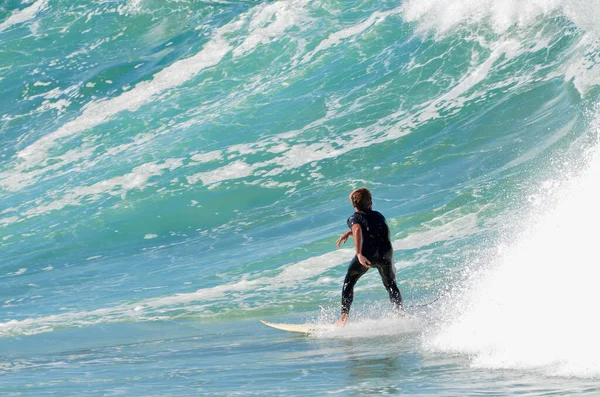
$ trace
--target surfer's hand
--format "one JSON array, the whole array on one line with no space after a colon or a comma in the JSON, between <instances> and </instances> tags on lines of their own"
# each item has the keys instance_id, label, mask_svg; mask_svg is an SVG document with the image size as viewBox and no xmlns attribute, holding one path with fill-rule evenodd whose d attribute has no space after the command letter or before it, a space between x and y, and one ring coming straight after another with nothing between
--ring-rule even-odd
<instances>
[{"instance_id":1,"label":"surfer's hand","mask_svg":"<svg viewBox=\"0 0 600 397\"><path fill-rule=\"evenodd\" d=\"M363 255L361 254L357 254L357 257L361 265L367 268L368 269L370 269L371 262Z\"/></svg>"},{"instance_id":2,"label":"surfer's hand","mask_svg":"<svg viewBox=\"0 0 600 397\"><path fill-rule=\"evenodd\" d=\"M340 248L341 244L345 244L351 234L351 231L350 231L341 235L339 239L336 242L337 247Z\"/></svg>"}]
</instances>

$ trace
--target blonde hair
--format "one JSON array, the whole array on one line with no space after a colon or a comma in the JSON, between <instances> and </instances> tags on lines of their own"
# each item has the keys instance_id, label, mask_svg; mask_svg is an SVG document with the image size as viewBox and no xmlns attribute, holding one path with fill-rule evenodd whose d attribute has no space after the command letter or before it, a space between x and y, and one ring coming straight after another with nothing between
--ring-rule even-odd
<instances>
[{"instance_id":1,"label":"blonde hair","mask_svg":"<svg viewBox=\"0 0 600 397\"><path fill-rule=\"evenodd\" d=\"M350 194L349 199L352 203L355 208L362 211L369 210L372 208L372 197L370 191L366 188L363 187L355 190Z\"/></svg>"}]
</instances>

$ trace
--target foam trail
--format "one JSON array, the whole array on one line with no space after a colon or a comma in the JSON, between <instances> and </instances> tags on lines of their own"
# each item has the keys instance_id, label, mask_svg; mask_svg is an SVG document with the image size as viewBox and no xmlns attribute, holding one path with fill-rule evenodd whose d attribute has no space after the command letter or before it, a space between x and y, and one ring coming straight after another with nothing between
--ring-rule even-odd
<instances>
[{"instance_id":1,"label":"foam trail","mask_svg":"<svg viewBox=\"0 0 600 397\"><path fill-rule=\"evenodd\" d=\"M475 366L489 368L503 368L537 370L547 375L588 377L600 377L600 346L597 341L600 330L600 324L597 320L597 282L600 278L600 269L597 262L597 234L590 228L600 224L600 189L597 182L600 177L600 148L596 148L588 167L579 177L564 184L549 182L544 184L538 202L555 198L547 210L535 211L530 225L517 242L507 248L502 249L495 265L474 280L472 285L447 315L451 319L442 325L440 331L429 339L427 344L437 350L460 352L471 355Z\"/></svg>"},{"instance_id":2,"label":"foam trail","mask_svg":"<svg viewBox=\"0 0 600 397\"><path fill-rule=\"evenodd\" d=\"M29 21L35 18L39 12L47 7L48 0L38 0L27 8L15 12L3 22L0 25L0 32L1 32L15 25Z\"/></svg>"}]
</instances>

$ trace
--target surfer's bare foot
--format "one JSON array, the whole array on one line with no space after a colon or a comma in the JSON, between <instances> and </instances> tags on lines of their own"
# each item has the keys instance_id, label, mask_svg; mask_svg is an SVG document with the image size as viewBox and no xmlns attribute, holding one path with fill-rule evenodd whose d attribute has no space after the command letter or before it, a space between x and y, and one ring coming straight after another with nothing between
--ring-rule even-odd
<instances>
[{"instance_id":1,"label":"surfer's bare foot","mask_svg":"<svg viewBox=\"0 0 600 397\"><path fill-rule=\"evenodd\" d=\"M340 318L336 323L336 326L339 327L344 327L348 321L349 316L348 315L347 313L343 313Z\"/></svg>"},{"instance_id":2,"label":"surfer's bare foot","mask_svg":"<svg viewBox=\"0 0 600 397\"><path fill-rule=\"evenodd\" d=\"M406 316L406 314L402 306L395 308L392 313L393 313L394 317L401 318Z\"/></svg>"}]
</instances>

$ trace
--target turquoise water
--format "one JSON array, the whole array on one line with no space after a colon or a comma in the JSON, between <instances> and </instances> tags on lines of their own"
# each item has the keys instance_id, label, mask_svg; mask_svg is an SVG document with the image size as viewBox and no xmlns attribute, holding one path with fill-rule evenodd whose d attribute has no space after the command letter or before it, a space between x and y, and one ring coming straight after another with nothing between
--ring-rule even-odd
<instances>
[{"instance_id":1,"label":"turquoise water","mask_svg":"<svg viewBox=\"0 0 600 397\"><path fill-rule=\"evenodd\" d=\"M427 396L600 395L600 326L596 318L597 242L593 230L600 221L600 164L599 131L600 57L599 2L547 0L517 1L424 0L392 1L224 1L126 0L75 2L71 0L7 0L0 5L0 393L8 396L73 395L123 396L342 395L390 394ZM338 317L342 281L353 252L351 243L338 250L334 245L352 211L347 194L361 185L373 190L374 207L386 216L392 233L398 282L407 307L405 318L394 317L378 274L369 271L357 285L350 323L346 328L305 337L269 329L258 321L330 323Z\"/></svg>"}]
</instances>

